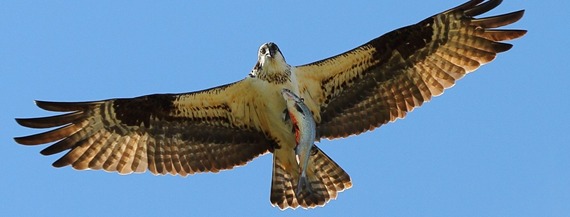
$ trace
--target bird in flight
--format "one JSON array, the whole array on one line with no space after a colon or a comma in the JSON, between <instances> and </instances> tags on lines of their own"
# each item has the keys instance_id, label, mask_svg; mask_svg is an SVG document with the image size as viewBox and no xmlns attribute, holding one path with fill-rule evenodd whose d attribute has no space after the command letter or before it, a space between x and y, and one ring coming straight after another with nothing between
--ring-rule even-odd
<instances>
[{"instance_id":1,"label":"bird in flight","mask_svg":"<svg viewBox=\"0 0 570 217\"><path fill-rule=\"evenodd\" d=\"M316 124L316 140L341 138L362 133L404 117L407 113L453 86L457 80L494 59L496 54L509 50L513 45L503 42L522 37L527 31L499 28L517 22L523 16L524 10L500 15L475 18L499 5L501 0L470 0L464 4L430 17L415 24L392 31L344 53L308 64L297 66L288 65L276 43L265 43L259 49L258 60L251 72L243 80L204 90L178 94L156 94L130 98L120 98L86 102L58 102L36 101L37 106L45 110L65 113L49 117L15 119L20 125L31 128L56 128L38 134L14 138L16 142L25 145L51 144L40 153L48 155L66 153L52 164L56 167L70 166L79 170L87 169L113 171L123 174L149 171L154 174L186 175L204 172L217 172L245 164L258 156L268 153L273 153L273 167L270 202L281 209L301 207L306 208L320 206L337 197L338 193L352 186L350 177L324 153L317 149L312 154L307 171L308 180L319 182L319 187L311 190L321 197L302 197L295 193L301 171L295 155L296 137L290 121L283 119L287 104L280 91L287 89L304 100Z\"/></svg>"}]
</instances>

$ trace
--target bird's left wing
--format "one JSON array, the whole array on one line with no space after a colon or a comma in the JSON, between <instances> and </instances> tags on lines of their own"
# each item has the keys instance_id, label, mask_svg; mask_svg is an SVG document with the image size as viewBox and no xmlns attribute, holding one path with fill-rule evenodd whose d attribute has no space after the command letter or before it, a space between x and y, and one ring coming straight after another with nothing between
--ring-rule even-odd
<instances>
[{"instance_id":1,"label":"bird's left wing","mask_svg":"<svg viewBox=\"0 0 570 217\"><path fill-rule=\"evenodd\" d=\"M495 29L515 22L523 16L523 11L483 18L473 18L490 10L500 4L502 0L471 0L465 4L428 18L416 24L398 29L388 33L352 50L336 56L309 64L296 67L302 97L311 99L308 103L316 117L319 138L335 138L358 134L403 117L411 110L443 92L466 74L493 60L497 53L509 50L513 45L500 42L524 36L525 30Z\"/></svg>"},{"instance_id":2,"label":"bird's left wing","mask_svg":"<svg viewBox=\"0 0 570 217\"><path fill-rule=\"evenodd\" d=\"M257 126L255 112L248 106L255 97L248 92L248 79L238 82L206 90L182 94L157 94L133 98L74 103L68 102L54 102L36 101L40 108L50 111L69 113L50 117L17 119L18 124L32 128L45 128L60 127L50 131L29 136L14 138L17 142L26 145L35 145L56 142L40 152L46 156L69 150L64 156L54 162L55 168L70 165L77 169L103 169L107 171L115 171L124 174L149 170L155 174L179 174L184 176L198 172L215 172L244 164L259 155L266 153L272 145Z\"/></svg>"}]
</instances>

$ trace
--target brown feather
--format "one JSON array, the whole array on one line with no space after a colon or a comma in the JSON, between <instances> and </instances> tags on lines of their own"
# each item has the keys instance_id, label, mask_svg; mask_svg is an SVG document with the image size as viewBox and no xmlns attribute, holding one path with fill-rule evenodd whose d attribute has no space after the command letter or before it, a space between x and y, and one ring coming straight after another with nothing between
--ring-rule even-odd
<instances>
[{"instance_id":1,"label":"brown feather","mask_svg":"<svg viewBox=\"0 0 570 217\"><path fill-rule=\"evenodd\" d=\"M465 13L464 11L465 16L471 16L469 17L480 15L489 11L493 9L502 3L502 0L491 0L477 5L473 5L470 7L465 8ZM480 0L479 3L481 2Z\"/></svg>"},{"instance_id":2,"label":"brown feather","mask_svg":"<svg viewBox=\"0 0 570 217\"><path fill-rule=\"evenodd\" d=\"M463 4L448 10L441 13L444 14L451 13L455 11L462 11L474 8L475 7L485 0L471 0Z\"/></svg>"},{"instance_id":3,"label":"brown feather","mask_svg":"<svg viewBox=\"0 0 570 217\"><path fill-rule=\"evenodd\" d=\"M106 161L111 154L114 148L110 148L110 146L115 143L118 138L118 135L110 133L111 132L102 132L101 139L95 143L96 145L101 147L99 152L96 155L90 162L89 160L89 168L92 169L103 169L103 166Z\"/></svg>"},{"instance_id":4,"label":"brown feather","mask_svg":"<svg viewBox=\"0 0 570 217\"><path fill-rule=\"evenodd\" d=\"M130 164L131 165L133 161L138 142L140 141L141 136L139 135L134 135L130 137L127 143L125 143L125 150L122 155L117 166L117 171L121 174L126 174L134 172L131 168Z\"/></svg>"},{"instance_id":5,"label":"brown feather","mask_svg":"<svg viewBox=\"0 0 570 217\"><path fill-rule=\"evenodd\" d=\"M96 134L96 135L90 137L86 140L82 142L88 143L86 144L87 148L83 154L72 160L71 159L69 160L73 162L72 164L73 168L80 170L88 169L89 167L89 162L98 154L101 149L101 144L97 142L100 141L100 134Z\"/></svg>"},{"instance_id":6,"label":"brown feather","mask_svg":"<svg viewBox=\"0 0 570 217\"><path fill-rule=\"evenodd\" d=\"M495 28L500 27L514 23L521 19L524 14L524 10L519 10L521 11L518 11L506 14L489 17L476 19L472 19L470 24L477 27L486 28L484 29L491 28Z\"/></svg>"},{"instance_id":7,"label":"brown feather","mask_svg":"<svg viewBox=\"0 0 570 217\"><path fill-rule=\"evenodd\" d=\"M83 111L88 110L89 107L94 106L98 106L96 105L103 103L99 101L87 102L83 102L79 103L75 102L58 102L40 101L36 101L36 105L41 108L48 111L61 112Z\"/></svg>"},{"instance_id":8,"label":"brown feather","mask_svg":"<svg viewBox=\"0 0 570 217\"><path fill-rule=\"evenodd\" d=\"M37 134L23 137L19 137L15 138L16 142L26 145L37 145L51 142L60 140L68 136L73 134L81 129L84 125L71 124L53 130L42 133Z\"/></svg>"},{"instance_id":9,"label":"brown feather","mask_svg":"<svg viewBox=\"0 0 570 217\"><path fill-rule=\"evenodd\" d=\"M527 31L525 30L486 30L481 33L478 33L477 36L479 36L489 40L496 41L503 41L515 39L521 37L527 33Z\"/></svg>"},{"instance_id":10,"label":"brown feather","mask_svg":"<svg viewBox=\"0 0 570 217\"><path fill-rule=\"evenodd\" d=\"M81 111L77 111L72 113L54 116L41 118L16 118L17 123L23 126L31 128L48 128L60 126L70 123L74 122L76 120L85 118L85 114Z\"/></svg>"}]
</instances>

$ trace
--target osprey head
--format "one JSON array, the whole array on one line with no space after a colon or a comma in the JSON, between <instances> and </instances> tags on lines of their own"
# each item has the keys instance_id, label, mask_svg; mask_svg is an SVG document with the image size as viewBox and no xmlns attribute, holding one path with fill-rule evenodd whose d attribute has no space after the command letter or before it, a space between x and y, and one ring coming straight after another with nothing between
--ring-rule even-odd
<instances>
[{"instance_id":1,"label":"osprey head","mask_svg":"<svg viewBox=\"0 0 570 217\"><path fill-rule=\"evenodd\" d=\"M283 81L284 77L286 80L290 74L290 65L286 63L285 59L277 45L273 42L269 42L262 45L259 49L258 56L258 60L251 73L249 74L253 77L258 77L258 78L272 82L273 81Z\"/></svg>"}]
</instances>

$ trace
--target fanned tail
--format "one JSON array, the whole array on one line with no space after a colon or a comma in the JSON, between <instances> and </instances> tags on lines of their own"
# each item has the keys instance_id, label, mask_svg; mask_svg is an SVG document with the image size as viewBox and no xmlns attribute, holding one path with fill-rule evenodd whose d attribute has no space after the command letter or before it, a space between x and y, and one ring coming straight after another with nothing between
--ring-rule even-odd
<instances>
[{"instance_id":1,"label":"fanned tail","mask_svg":"<svg viewBox=\"0 0 570 217\"><path fill-rule=\"evenodd\" d=\"M314 144L312 152L314 152L310 159L309 166L309 170L313 171L313 172L318 179L322 180L325 185L328 195L330 196L327 201L331 199L336 199L338 192L341 192L352 187L351 177L335 162L327 155L320 149Z\"/></svg>"},{"instance_id":2,"label":"fanned tail","mask_svg":"<svg viewBox=\"0 0 570 217\"><path fill-rule=\"evenodd\" d=\"M316 146L313 146L312 153L307 170L306 183L306 187L298 187L302 179L297 166L293 169L286 166L285 160L274 155L274 163L270 201L273 205L277 206L281 209L302 207L303 208L313 208L319 206L323 206L332 199L336 199L338 193L351 187L352 185L349 175L336 163ZM294 154L292 156L294 160Z\"/></svg>"}]
</instances>

